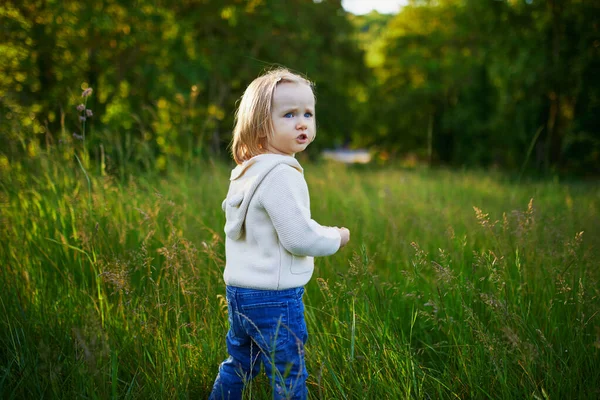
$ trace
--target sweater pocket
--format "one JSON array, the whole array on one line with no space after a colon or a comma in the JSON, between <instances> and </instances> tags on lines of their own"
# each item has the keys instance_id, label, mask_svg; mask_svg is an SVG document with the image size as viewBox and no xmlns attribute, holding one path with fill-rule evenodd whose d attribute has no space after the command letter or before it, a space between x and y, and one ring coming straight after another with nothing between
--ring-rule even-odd
<instances>
[{"instance_id":1,"label":"sweater pocket","mask_svg":"<svg viewBox=\"0 0 600 400\"><path fill-rule=\"evenodd\" d=\"M297 275L301 275L305 274L312 273L313 269L312 257L302 256L298 256L292 255L290 270L291 273Z\"/></svg>"}]
</instances>

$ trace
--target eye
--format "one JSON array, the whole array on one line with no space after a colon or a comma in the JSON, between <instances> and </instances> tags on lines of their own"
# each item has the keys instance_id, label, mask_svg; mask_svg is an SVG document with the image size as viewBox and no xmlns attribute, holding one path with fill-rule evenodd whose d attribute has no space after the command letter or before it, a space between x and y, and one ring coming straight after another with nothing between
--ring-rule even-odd
<instances>
[{"instance_id":1,"label":"eye","mask_svg":"<svg viewBox=\"0 0 600 400\"><path fill-rule=\"evenodd\" d=\"M305 118L312 118L313 116L314 115L310 112L306 112L304 115Z\"/></svg>"},{"instance_id":2,"label":"eye","mask_svg":"<svg viewBox=\"0 0 600 400\"><path fill-rule=\"evenodd\" d=\"M293 112L289 112L285 114L284 117L285 118L292 118L294 117L294 113Z\"/></svg>"}]
</instances>

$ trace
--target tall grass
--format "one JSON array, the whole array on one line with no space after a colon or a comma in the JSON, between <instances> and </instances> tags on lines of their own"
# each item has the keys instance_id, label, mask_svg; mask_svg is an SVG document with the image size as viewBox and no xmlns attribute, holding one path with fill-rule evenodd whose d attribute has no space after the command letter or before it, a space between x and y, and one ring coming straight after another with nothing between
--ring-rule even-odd
<instances>
[{"instance_id":1,"label":"tall grass","mask_svg":"<svg viewBox=\"0 0 600 400\"><path fill-rule=\"evenodd\" d=\"M314 218L324 224L350 227L353 241L336 255L316 260L316 270L305 295L309 338L306 350L311 398L335 399L526 398L536 399L593 398L600 397L600 302L599 298L600 190L597 185L548 182L514 184L499 175L470 172L357 169L331 164L305 164ZM81 168L55 149L34 158L1 163L0 294L0 398L206 398L225 353L226 305L221 275L224 262L221 202L227 190L229 166L202 162L185 172L145 173L120 181L95 168ZM261 378L246 393L253 398L269 398L267 379Z\"/></svg>"}]
</instances>

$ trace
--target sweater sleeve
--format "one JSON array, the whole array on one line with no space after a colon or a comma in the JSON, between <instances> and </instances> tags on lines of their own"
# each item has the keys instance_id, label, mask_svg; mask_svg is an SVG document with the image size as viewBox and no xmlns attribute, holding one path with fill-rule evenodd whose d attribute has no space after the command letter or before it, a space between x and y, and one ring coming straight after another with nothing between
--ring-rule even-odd
<instances>
[{"instance_id":1,"label":"sweater sleeve","mask_svg":"<svg viewBox=\"0 0 600 400\"><path fill-rule=\"evenodd\" d=\"M292 254L299 256L311 256L316 257L334 254L340 247L341 237L337 229L320 225L311 218L308 199L308 188L302 174L298 171L282 164L273 170L261 185L263 186L259 192L259 199L272 221L282 246Z\"/></svg>"}]
</instances>

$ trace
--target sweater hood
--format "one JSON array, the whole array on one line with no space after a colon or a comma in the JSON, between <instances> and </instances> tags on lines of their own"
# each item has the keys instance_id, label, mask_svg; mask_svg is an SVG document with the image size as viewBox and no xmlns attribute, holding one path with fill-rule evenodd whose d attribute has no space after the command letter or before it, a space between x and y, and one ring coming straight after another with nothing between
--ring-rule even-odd
<instances>
[{"instance_id":1,"label":"sweater hood","mask_svg":"<svg viewBox=\"0 0 600 400\"><path fill-rule=\"evenodd\" d=\"M237 166L231 171L229 192L226 199L222 202L222 207L226 214L225 232L228 237L234 240L240 239L244 232L244 225L249 205L257 189L266 177L273 169L279 165L284 164L288 165L303 173L303 169L294 157L274 154L262 154L254 157Z\"/></svg>"}]
</instances>

